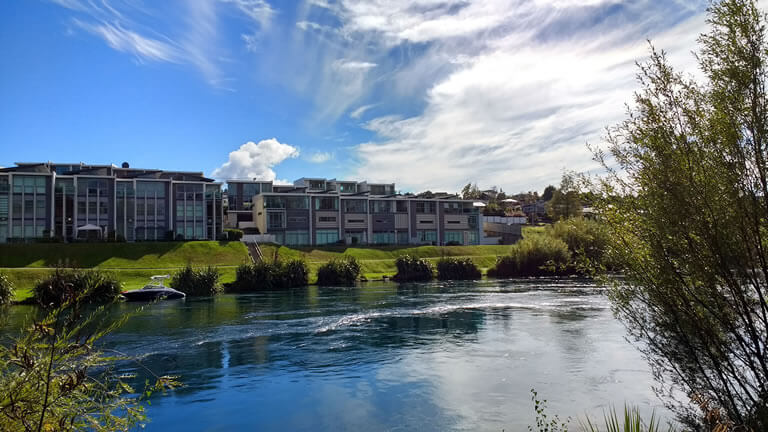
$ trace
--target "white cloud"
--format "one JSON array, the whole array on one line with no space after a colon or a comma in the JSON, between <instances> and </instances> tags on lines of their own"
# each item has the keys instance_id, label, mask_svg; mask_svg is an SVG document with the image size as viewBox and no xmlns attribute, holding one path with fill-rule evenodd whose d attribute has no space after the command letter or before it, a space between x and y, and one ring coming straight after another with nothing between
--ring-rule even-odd
<instances>
[{"instance_id":1,"label":"white cloud","mask_svg":"<svg viewBox=\"0 0 768 432\"><path fill-rule=\"evenodd\" d=\"M353 119L360 119L363 115L364 113L377 105L378 104L367 104L369 105L364 105L359 107L353 111L349 114L349 117Z\"/></svg>"},{"instance_id":2,"label":"white cloud","mask_svg":"<svg viewBox=\"0 0 768 432\"><path fill-rule=\"evenodd\" d=\"M80 27L87 31L100 37L113 49L131 54L135 56L139 59L143 59L156 61L179 62L181 58L179 50L169 42L148 38L130 30L125 29L118 24L103 23L97 24L84 22L79 20L73 21Z\"/></svg>"},{"instance_id":3,"label":"white cloud","mask_svg":"<svg viewBox=\"0 0 768 432\"><path fill-rule=\"evenodd\" d=\"M285 160L298 157L300 150L290 145L281 143L275 138L263 140L258 143L248 142L240 146L238 150L230 152L228 161L213 171L212 177L219 179L256 179L270 181L276 181L276 174L272 168Z\"/></svg>"},{"instance_id":4,"label":"white cloud","mask_svg":"<svg viewBox=\"0 0 768 432\"><path fill-rule=\"evenodd\" d=\"M323 163L328 161L333 158L333 157L332 153L328 152L315 152L310 157L309 155L308 160L313 163Z\"/></svg>"},{"instance_id":5,"label":"white cloud","mask_svg":"<svg viewBox=\"0 0 768 432\"><path fill-rule=\"evenodd\" d=\"M366 70L377 66L376 63L367 62L363 61L354 61L345 59L341 59L334 62L334 67L341 70L355 71L360 70Z\"/></svg>"}]
</instances>

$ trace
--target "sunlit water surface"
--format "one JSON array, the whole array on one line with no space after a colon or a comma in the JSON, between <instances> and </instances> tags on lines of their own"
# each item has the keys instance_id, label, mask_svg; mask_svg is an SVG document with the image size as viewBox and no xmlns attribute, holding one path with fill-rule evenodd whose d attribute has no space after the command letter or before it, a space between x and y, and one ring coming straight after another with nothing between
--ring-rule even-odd
<instances>
[{"instance_id":1,"label":"sunlit water surface","mask_svg":"<svg viewBox=\"0 0 768 432\"><path fill-rule=\"evenodd\" d=\"M631 402L646 412L664 413L651 388L653 382L647 364L625 338L625 329L613 318L607 298L588 282L567 280L492 281L472 283L434 283L411 285L372 282L356 288L307 288L284 292L272 292L249 295L223 295L213 299L173 301L150 305L104 341L106 346L140 358L141 364L158 374L179 375L185 386L164 397L154 397L147 411L150 431L300 431L444 431L449 430L502 431L524 430L535 421L530 389L534 388L549 401L549 414L578 417L587 413L601 417L605 407ZM4 325L5 331L18 326L29 307L13 307ZM147 375L140 365L122 364L120 372L136 373L141 383ZM115 307L116 315L136 308L132 303Z\"/></svg>"}]
</instances>

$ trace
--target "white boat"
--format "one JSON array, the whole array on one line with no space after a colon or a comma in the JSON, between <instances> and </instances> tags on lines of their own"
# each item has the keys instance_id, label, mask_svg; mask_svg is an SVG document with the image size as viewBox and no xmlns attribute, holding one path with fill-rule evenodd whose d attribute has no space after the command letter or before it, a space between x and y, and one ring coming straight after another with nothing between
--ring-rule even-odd
<instances>
[{"instance_id":1,"label":"white boat","mask_svg":"<svg viewBox=\"0 0 768 432\"><path fill-rule=\"evenodd\" d=\"M166 286L163 284L163 280L170 278L170 275L157 275L151 277L151 282L141 289L122 292L122 294L125 299L129 301L149 301L169 299L178 299L185 298L185 294L182 292Z\"/></svg>"}]
</instances>

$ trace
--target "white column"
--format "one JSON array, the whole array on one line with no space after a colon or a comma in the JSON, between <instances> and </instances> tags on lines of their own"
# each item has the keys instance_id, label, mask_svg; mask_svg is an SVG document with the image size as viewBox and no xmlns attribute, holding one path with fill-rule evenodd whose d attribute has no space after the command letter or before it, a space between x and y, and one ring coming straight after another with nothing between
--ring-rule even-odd
<instances>
[{"instance_id":1,"label":"white column","mask_svg":"<svg viewBox=\"0 0 768 432\"><path fill-rule=\"evenodd\" d=\"M13 194L14 196L13 187L13 174L9 173L8 177L9 183L9 209L8 230L9 230L8 234L8 238L13 238L13 220L14 216L13 211Z\"/></svg>"},{"instance_id":2,"label":"white column","mask_svg":"<svg viewBox=\"0 0 768 432\"><path fill-rule=\"evenodd\" d=\"M51 200L50 198L51 206L50 227L49 238L53 238L55 234L55 217L54 219L55 211L55 186L56 174L57 173L53 172L51 178Z\"/></svg>"},{"instance_id":3,"label":"white column","mask_svg":"<svg viewBox=\"0 0 768 432\"><path fill-rule=\"evenodd\" d=\"M78 198L79 200L78 191L78 176L74 176L73 181L74 192L73 199L73 214L74 212L73 221L73 236L74 240L77 240L78 234L77 228L78 220Z\"/></svg>"}]
</instances>

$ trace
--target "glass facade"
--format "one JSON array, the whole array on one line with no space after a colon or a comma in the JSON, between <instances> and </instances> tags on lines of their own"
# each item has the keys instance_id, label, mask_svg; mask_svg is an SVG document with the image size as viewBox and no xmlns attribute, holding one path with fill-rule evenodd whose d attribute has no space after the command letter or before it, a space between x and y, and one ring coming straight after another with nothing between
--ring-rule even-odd
<instances>
[{"instance_id":1,"label":"glass facade","mask_svg":"<svg viewBox=\"0 0 768 432\"><path fill-rule=\"evenodd\" d=\"M10 189L9 180L7 176L0 176L0 243L8 242L9 232L10 211L9 202Z\"/></svg>"},{"instance_id":2,"label":"glass facade","mask_svg":"<svg viewBox=\"0 0 768 432\"><path fill-rule=\"evenodd\" d=\"M110 188L112 180L107 178L97 178L77 177L76 218L76 238L100 238L113 228L111 221L111 212L112 194ZM77 230L87 225L92 225L100 227L102 232L101 234L88 230Z\"/></svg>"},{"instance_id":3,"label":"glass facade","mask_svg":"<svg viewBox=\"0 0 768 432\"><path fill-rule=\"evenodd\" d=\"M42 238L47 235L47 216L49 209L50 198L48 190L50 176L14 175L12 179L11 193L9 199L11 203L11 215L10 219L11 230L10 237L14 239L29 239Z\"/></svg>"},{"instance_id":4,"label":"glass facade","mask_svg":"<svg viewBox=\"0 0 768 432\"><path fill-rule=\"evenodd\" d=\"M339 239L339 235L338 230L316 230L316 244L320 245L337 243Z\"/></svg>"},{"instance_id":5,"label":"glass facade","mask_svg":"<svg viewBox=\"0 0 768 432\"><path fill-rule=\"evenodd\" d=\"M160 240L165 239L168 228L167 208L168 204L166 191L168 182L159 182L137 181L135 193L135 240ZM202 234L189 238L203 238Z\"/></svg>"},{"instance_id":6,"label":"glass facade","mask_svg":"<svg viewBox=\"0 0 768 432\"><path fill-rule=\"evenodd\" d=\"M285 231L283 244L288 246L293 245L305 245L309 244L309 231Z\"/></svg>"},{"instance_id":7,"label":"glass facade","mask_svg":"<svg viewBox=\"0 0 768 432\"><path fill-rule=\"evenodd\" d=\"M373 244L395 244L396 240L395 231L389 231L387 232L373 232Z\"/></svg>"},{"instance_id":8,"label":"glass facade","mask_svg":"<svg viewBox=\"0 0 768 432\"><path fill-rule=\"evenodd\" d=\"M54 193L54 234L56 238L64 240L72 240L75 236L74 224L75 196L75 187L73 178L63 178L57 177L55 182Z\"/></svg>"},{"instance_id":9,"label":"glass facade","mask_svg":"<svg viewBox=\"0 0 768 432\"><path fill-rule=\"evenodd\" d=\"M205 239L205 229L207 221L205 214L204 190L203 184L189 183L182 183L178 184L174 184L175 206L174 223L176 238L181 240L200 239ZM137 207L137 212L142 209Z\"/></svg>"},{"instance_id":10,"label":"glass facade","mask_svg":"<svg viewBox=\"0 0 768 432\"><path fill-rule=\"evenodd\" d=\"M437 243L437 231L433 230L416 230L417 237L417 241L421 243Z\"/></svg>"},{"instance_id":11,"label":"glass facade","mask_svg":"<svg viewBox=\"0 0 768 432\"><path fill-rule=\"evenodd\" d=\"M343 204L343 211L346 213L366 213L367 200L342 200Z\"/></svg>"},{"instance_id":12,"label":"glass facade","mask_svg":"<svg viewBox=\"0 0 768 432\"><path fill-rule=\"evenodd\" d=\"M338 210L338 198L332 197L316 197L315 200L315 210Z\"/></svg>"},{"instance_id":13,"label":"glass facade","mask_svg":"<svg viewBox=\"0 0 768 432\"><path fill-rule=\"evenodd\" d=\"M309 209L309 198L302 196L266 196L264 200L264 208L290 209Z\"/></svg>"},{"instance_id":14,"label":"glass facade","mask_svg":"<svg viewBox=\"0 0 768 432\"><path fill-rule=\"evenodd\" d=\"M444 231L444 244L453 243L464 244L464 231Z\"/></svg>"},{"instance_id":15,"label":"glass facade","mask_svg":"<svg viewBox=\"0 0 768 432\"><path fill-rule=\"evenodd\" d=\"M118 181L116 184L116 208L117 212L116 221L116 230L118 238L123 238L132 241L136 239L135 232L136 213L135 212L135 193L133 181Z\"/></svg>"},{"instance_id":16,"label":"glass facade","mask_svg":"<svg viewBox=\"0 0 768 432\"><path fill-rule=\"evenodd\" d=\"M370 201L370 213L389 213L393 212L394 206L393 207L394 201L377 200L375 201Z\"/></svg>"}]
</instances>

